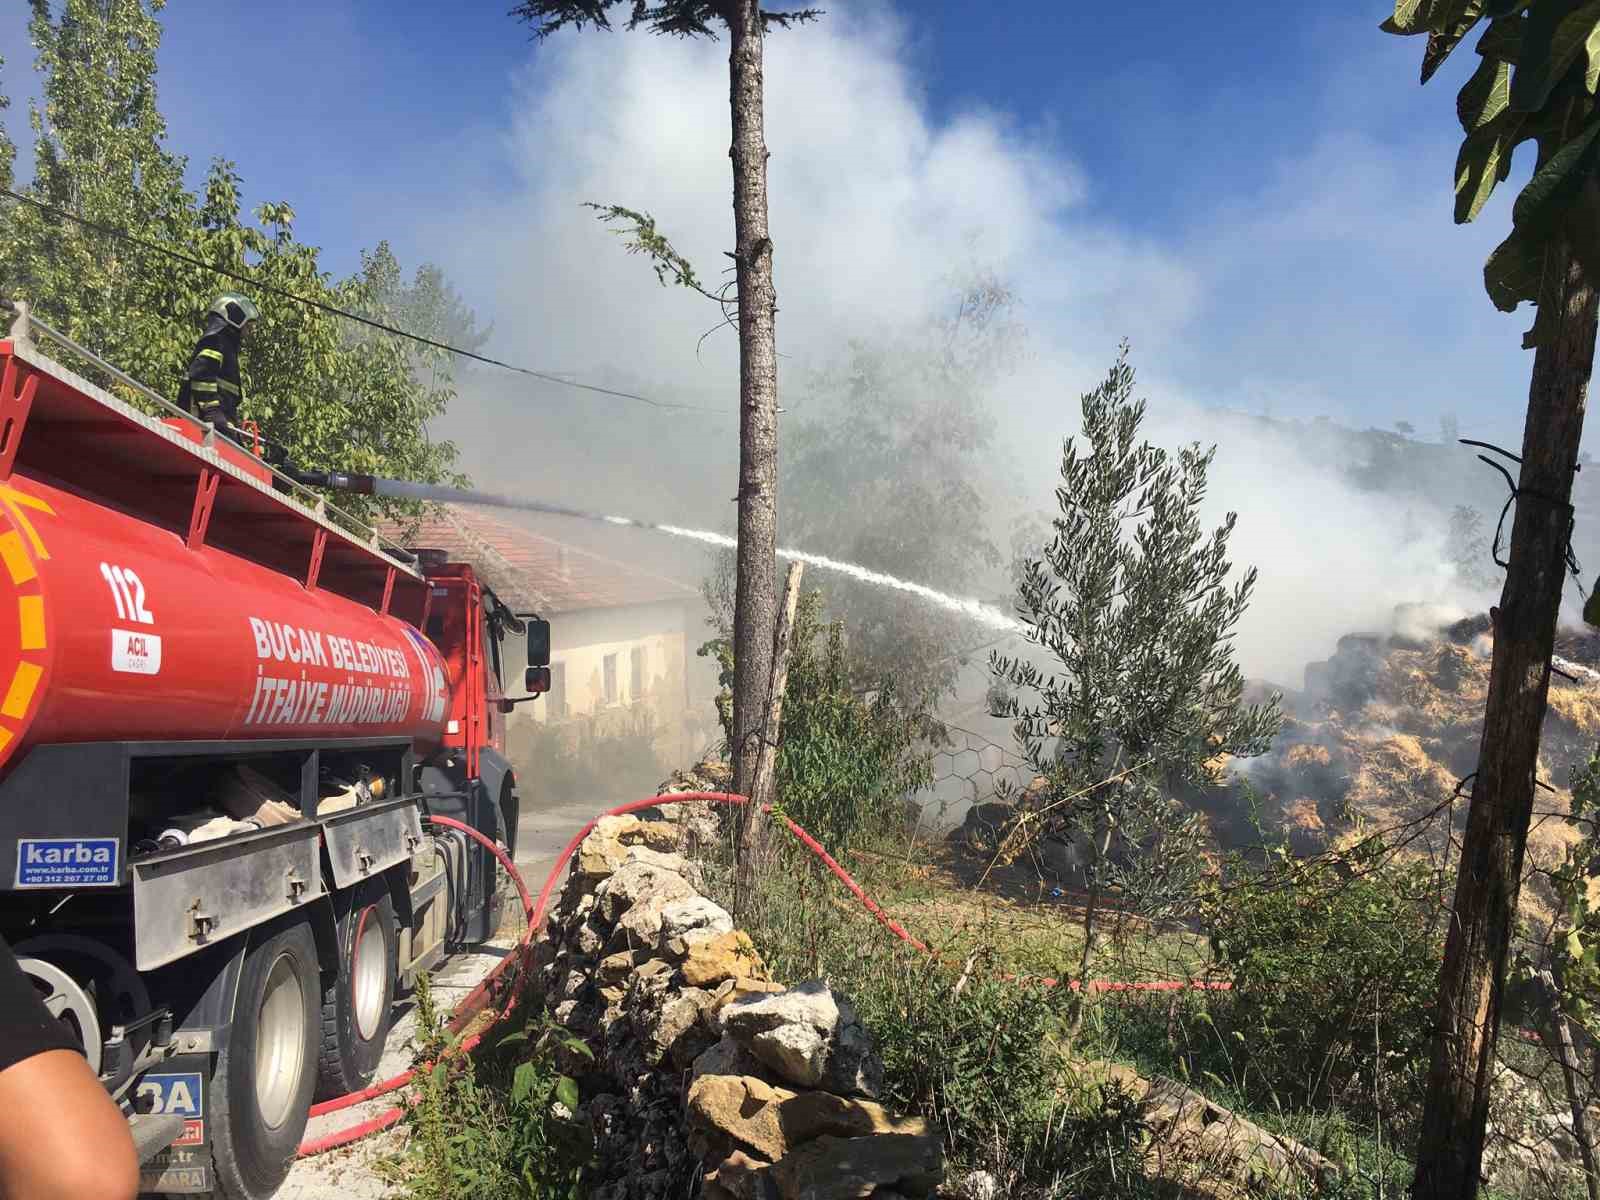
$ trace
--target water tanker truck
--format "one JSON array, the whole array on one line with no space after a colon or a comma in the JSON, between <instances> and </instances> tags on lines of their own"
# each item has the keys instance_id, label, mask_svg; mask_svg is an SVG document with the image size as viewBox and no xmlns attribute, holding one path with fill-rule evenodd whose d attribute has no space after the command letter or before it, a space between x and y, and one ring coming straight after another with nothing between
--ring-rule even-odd
<instances>
[{"instance_id":1,"label":"water tanker truck","mask_svg":"<svg viewBox=\"0 0 1600 1200\"><path fill-rule=\"evenodd\" d=\"M41 349L46 335L81 350L23 314L0 345L0 930L51 1010L76 1033L90 1064L131 1121L146 1191L256 1199L276 1192L301 1141L311 1103L372 1082L398 994L456 949L494 936L501 911L494 855L475 840L427 820L449 816L515 852L518 782L503 753L502 641L520 634L527 650L526 692L548 688L549 625L530 614L512 614L468 564L391 544L107 365L98 364L145 397L138 408L72 372Z\"/></svg>"}]
</instances>

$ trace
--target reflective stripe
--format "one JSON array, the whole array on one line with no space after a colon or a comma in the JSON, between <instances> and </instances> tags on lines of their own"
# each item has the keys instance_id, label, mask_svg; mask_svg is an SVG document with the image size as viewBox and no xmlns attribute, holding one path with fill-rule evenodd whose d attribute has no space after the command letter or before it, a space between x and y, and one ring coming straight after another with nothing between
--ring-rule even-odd
<instances>
[{"instance_id":1,"label":"reflective stripe","mask_svg":"<svg viewBox=\"0 0 1600 1200\"><path fill-rule=\"evenodd\" d=\"M217 387L232 395L241 395L239 386L227 380L218 379L215 383Z\"/></svg>"},{"instance_id":2,"label":"reflective stripe","mask_svg":"<svg viewBox=\"0 0 1600 1200\"><path fill-rule=\"evenodd\" d=\"M197 357L202 357L211 359L220 364L224 361L223 355L219 350L208 348L203 348L197 351Z\"/></svg>"},{"instance_id":3,"label":"reflective stripe","mask_svg":"<svg viewBox=\"0 0 1600 1200\"><path fill-rule=\"evenodd\" d=\"M192 392L199 392L214 393L218 391L218 381L192 381L190 387Z\"/></svg>"}]
</instances>

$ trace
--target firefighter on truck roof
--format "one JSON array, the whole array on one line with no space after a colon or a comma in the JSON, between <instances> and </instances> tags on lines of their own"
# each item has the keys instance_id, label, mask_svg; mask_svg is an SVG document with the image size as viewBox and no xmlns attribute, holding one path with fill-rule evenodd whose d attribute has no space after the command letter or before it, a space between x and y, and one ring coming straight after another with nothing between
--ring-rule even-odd
<instances>
[{"instance_id":1,"label":"firefighter on truck roof","mask_svg":"<svg viewBox=\"0 0 1600 1200\"><path fill-rule=\"evenodd\" d=\"M204 332L197 342L178 395L178 407L215 426L218 431L242 444L243 435L235 428L242 396L239 368L239 352L242 340L259 316L257 307L243 295L225 293L217 298L208 310Z\"/></svg>"}]
</instances>

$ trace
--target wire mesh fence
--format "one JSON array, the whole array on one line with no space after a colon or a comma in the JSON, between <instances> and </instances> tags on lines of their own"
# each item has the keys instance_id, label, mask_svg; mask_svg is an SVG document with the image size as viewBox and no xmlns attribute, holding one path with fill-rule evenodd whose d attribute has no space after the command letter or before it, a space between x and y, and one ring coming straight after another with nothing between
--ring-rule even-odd
<instances>
[{"instance_id":1,"label":"wire mesh fence","mask_svg":"<svg viewBox=\"0 0 1600 1200\"><path fill-rule=\"evenodd\" d=\"M948 829L964 823L971 808L994 802L1004 785L1014 790L1026 786L1032 776L1031 770L1016 752L975 731L946 723L944 740L931 748L930 765L932 780L930 787L910 798L922 808L924 828L930 830Z\"/></svg>"}]
</instances>

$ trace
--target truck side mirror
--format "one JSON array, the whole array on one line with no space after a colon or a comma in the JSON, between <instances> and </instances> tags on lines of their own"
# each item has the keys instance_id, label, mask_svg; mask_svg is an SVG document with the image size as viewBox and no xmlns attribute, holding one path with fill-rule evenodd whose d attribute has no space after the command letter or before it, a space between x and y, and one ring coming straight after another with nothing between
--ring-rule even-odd
<instances>
[{"instance_id":1,"label":"truck side mirror","mask_svg":"<svg viewBox=\"0 0 1600 1200\"><path fill-rule=\"evenodd\" d=\"M527 666L532 667L547 667L550 662L550 625L548 621L537 617L528 617L525 622L525 641L527 656Z\"/></svg>"},{"instance_id":2,"label":"truck side mirror","mask_svg":"<svg viewBox=\"0 0 1600 1200\"><path fill-rule=\"evenodd\" d=\"M532 695L546 694L550 689L551 683L551 672L549 666L530 666L525 670L524 690Z\"/></svg>"}]
</instances>

